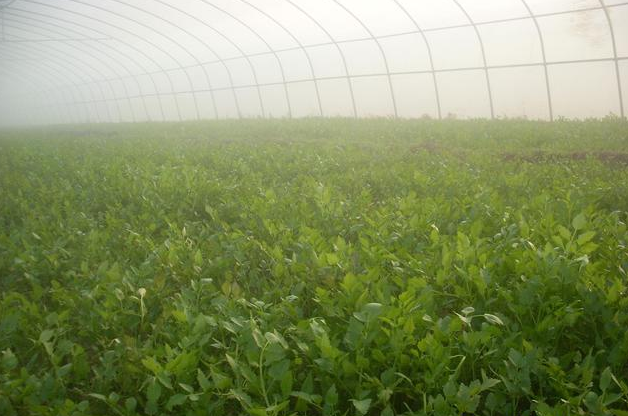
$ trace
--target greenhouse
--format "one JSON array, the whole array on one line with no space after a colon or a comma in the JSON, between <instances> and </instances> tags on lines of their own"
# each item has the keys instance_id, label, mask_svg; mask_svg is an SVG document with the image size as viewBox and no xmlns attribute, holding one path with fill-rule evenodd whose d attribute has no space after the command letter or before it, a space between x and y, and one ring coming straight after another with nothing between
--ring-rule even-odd
<instances>
[{"instance_id":1,"label":"greenhouse","mask_svg":"<svg viewBox=\"0 0 628 416\"><path fill-rule=\"evenodd\" d=\"M56 415L459 416L627 416L628 409L628 0L0 0L0 416Z\"/></svg>"},{"instance_id":2,"label":"greenhouse","mask_svg":"<svg viewBox=\"0 0 628 416\"><path fill-rule=\"evenodd\" d=\"M2 122L7 123L58 123L164 121L251 117L422 117L524 117L539 119L602 117L611 114L625 116L624 98L628 89L628 3L619 1L569 0L412 1L408 0L370 1L186 1L177 3L164 1L124 2L125 1L4 1L0 4L2 27Z\"/></svg>"}]
</instances>

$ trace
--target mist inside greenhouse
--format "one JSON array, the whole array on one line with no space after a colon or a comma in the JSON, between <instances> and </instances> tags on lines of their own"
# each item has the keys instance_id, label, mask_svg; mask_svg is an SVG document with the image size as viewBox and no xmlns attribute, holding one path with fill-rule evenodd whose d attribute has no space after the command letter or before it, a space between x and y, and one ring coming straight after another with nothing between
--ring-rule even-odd
<instances>
[{"instance_id":1,"label":"mist inside greenhouse","mask_svg":"<svg viewBox=\"0 0 628 416\"><path fill-rule=\"evenodd\" d=\"M628 0L0 0L0 416L628 416Z\"/></svg>"}]
</instances>

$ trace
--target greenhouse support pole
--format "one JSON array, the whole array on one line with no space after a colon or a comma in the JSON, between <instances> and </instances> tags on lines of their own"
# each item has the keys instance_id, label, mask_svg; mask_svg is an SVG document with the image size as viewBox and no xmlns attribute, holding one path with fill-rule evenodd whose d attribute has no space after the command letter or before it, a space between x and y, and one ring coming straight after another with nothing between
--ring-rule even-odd
<instances>
[{"instance_id":1,"label":"greenhouse support pole","mask_svg":"<svg viewBox=\"0 0 628 416\"><path fill-rule=\"evenodd\" d=\"M357 107L351 78L345 54L338 42L324 26L308 12L296 4L291 0L285 0L302 14L310 21L318 27L329 39L332 45L334 45L338 52L342 62L349 91L352 107L353 117L357 119Z\"/></svg>"},{"instance_id":2,"label":"greenhouse support pole","mask_svg":"<svg viewBox=\"0 0 628 416\"><path fill-rule=\"evenodd\" d=\"M432 78L435 94L437 109L438 118L442 120L442 115L440 95L434 63L433 55L431 46L425 33L414 17L408 12L406 8L401 5L398 0L393 0L396 5L397 5L413 24L418 32L422 38L425 44L428 56Z\"/></svg>"},{"instance_id":3,"label":"greenhouse support pole","mask_svg":"<svg viewBox=\"0 0 628 416\"><path fill-rule=\"evenodd\" d=\"M540 43L543 66L544 72L546 91L550 121L554 121L553 108L549 79L547 58L546 57L546 51L544 38L536 14L535 16L528 4L527 0L521 0L524 6L528 12L536 28Z\"/></svg>"},{"instance_id":4,"label":"greenhouse support pole","mask_svg":"<svg viewBox=\"0 0 628 416\"><path fill-rule=\"evenodd\" d=\"M484 72L485 72L486 83L488 92L491 119L495 118L494 110L493 97L488 66L486 57L485 46L479 30L478 25L471 17L467 10L460 4L459 0L453 0L453 1L459 9L465 16L471 25L477 37L480 46Z\"/></svg>"},{"instance_id":5,"label":"greenhouse support pole","mask_svg":"<svg viewBox=\"0 0 628 416\"><path fill-rule=\"evenodd\" d=\"M339 2L339 0L334 0L332 1L341 8L359 24L366 32L369 36L375 43L380 52L385 67L386 75L391 96L394 114L395 118L399 117L398 113L397 104L395 96L390 69L387 57L381 44L379 40L373 33L369 28L357 15L346 6Z\"/></svg>"},{"instance_id":6,"label":"greenhouse support pole","mask_svg":"<svg viewBox=\"0 0 628 416\"><path fill-rule=\"evenodd\" d=\"M614 61L615 66L616 78L619 99L620 113L621 117L625 117L625 112L624 108L623 95L619 65L619 62L617 52L616 41L614 29L612 21L609 10L607 6L603 0L599 0L602 8L605 14L609 27L611 38Z\"/></svg>"},{"instance_id":7,"label":"greenhouse support pole","mask_svg":"<svg viewBox=\"0 0 628 416\"><path fill-rule=\"evenodd\" d=\"M239 0L243 3L256 10L270 20L291 38L298 46L304 54L308 63L315 89L315 94L319 112L319 114L322 118L323 114L322 105L319 88L318 81L315 74L313 64L309 53L307 50L295 35L289 29L268 13L267 13L261 8L253 4L246 0ZM286 81L284 75L284 86Z\"/></svg>"}]
</instances>

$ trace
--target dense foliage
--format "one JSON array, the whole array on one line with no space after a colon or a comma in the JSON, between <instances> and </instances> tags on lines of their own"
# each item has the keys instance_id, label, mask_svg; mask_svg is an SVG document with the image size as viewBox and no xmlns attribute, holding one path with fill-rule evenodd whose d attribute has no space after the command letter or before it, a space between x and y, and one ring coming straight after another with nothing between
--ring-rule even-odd
<instances>
[{"instance_id":1,"label":"dense foliage","mask_svg":"<svg viewBox=\"0 0 628 416\"><path fill-rule=\"evenodd\" d=\"M628 155L628 123L615 119L588 122L316 120L98 126L0 132L0 415L386 415L628 415Z\"/></svg>"}]
</instances>

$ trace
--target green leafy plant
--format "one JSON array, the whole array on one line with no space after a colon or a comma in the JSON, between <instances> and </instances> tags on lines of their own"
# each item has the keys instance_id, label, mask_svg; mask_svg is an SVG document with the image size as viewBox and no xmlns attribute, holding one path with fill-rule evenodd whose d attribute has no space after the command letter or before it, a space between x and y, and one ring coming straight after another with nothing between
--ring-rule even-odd
<instances>
[{"instance_id":1,"label":"green leafy plant","mask_svg":"<svg viewBox=\"0 0 628 416\"><path fill-rule=\"evenodd\" d=\"M628 415L628 168L628 124L620 119L546 123L519 120L471 121L308 119L169 124L98 125L88 127L50 127L44 136L36 130L0 131L0 415L296 415L485 415Z\"/></svg>"}]
</instances>

